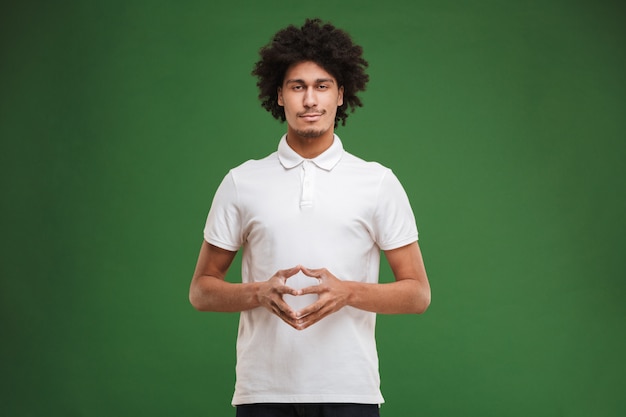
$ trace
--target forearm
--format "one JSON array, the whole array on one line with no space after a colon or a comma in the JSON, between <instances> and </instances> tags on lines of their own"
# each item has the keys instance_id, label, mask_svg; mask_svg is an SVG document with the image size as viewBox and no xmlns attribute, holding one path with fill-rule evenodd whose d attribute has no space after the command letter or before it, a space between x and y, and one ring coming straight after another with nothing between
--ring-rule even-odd
<instances>
[{"instance_id":1,"label":"forearm","mask_svg":"<svg viewBox=\"0 0 626 417\"><path fill-rule=\"evenodd\" d=\"M342 281L347 286L349 293L347 305L359 309L384 314L401 314L412 313L421 314L426 310L430 303L430 289L427 284L414 279L405 279L394 282L378 284L371 284L349 281Z\"/></svg>"},{"instance_id":2,"label":"forearm","mask_svg":"<svg viewBox=\"0 0 626 417\"><path fill-rule=\"evenodd\" d=\"M190 301L194 308L200 311L227 312L238 312L252 309L260 306L258 295L259 283L231 283L214 277L206 276L202 276L194 277L190 290L189 297Z\"/></svg>"}]
</instances>

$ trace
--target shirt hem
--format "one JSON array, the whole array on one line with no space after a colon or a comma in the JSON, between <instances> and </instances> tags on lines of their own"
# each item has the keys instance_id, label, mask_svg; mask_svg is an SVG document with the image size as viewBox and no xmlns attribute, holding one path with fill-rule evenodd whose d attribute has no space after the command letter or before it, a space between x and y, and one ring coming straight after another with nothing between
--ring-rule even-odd
<instances>
[{"instance_id":1,"label":"shirt hem","mask_svg":"<svg viewBox=\"0 0 626 417\"><path fill-rule=\"evenodd\" d=\"M416 234L412 236L404 239L395 241L385 245L381 245L381 250L391 250L399 248L410 244L418 241L418 234Z\"/></svg>"},{"instance_id":2,"label":"shirt hem","mask_svg":"<svg viewBox=\"0 0 626 417\"><path fill-rule=\"evenodd\" d=\"M205 235L204 238L206 242L210 244L218 247L225 250L232 251L237 251L240 249L237 246L222 242L223 241L216 240Z\"/></svg>"},{"instance_id":3,"label":"shirt hem","mask_svg":"<svg viewBox=\"0 0 626 417\"><path fill-rule=\"evenodd\" d=\"M344 403L367 404L375 404L380 405L384 403L384 398L380 396L338 395L266 395L262 396L235 396L231 403L234 406L247 404L266 403Z\"/></svg>"}]
</instances>

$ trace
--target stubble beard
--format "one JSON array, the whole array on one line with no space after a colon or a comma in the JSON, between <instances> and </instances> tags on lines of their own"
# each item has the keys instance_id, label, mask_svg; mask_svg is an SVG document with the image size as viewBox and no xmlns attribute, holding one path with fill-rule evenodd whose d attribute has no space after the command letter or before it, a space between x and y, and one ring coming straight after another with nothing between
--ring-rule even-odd
<instances>
[{"instance_id":1,"label":"stubble beard","mask_svg":"<svg viewBox=\"0 0 626 417\"><path fill-rule=\"evenodd\" d=\"M294 132L302 138L310 139L314 139L318 138L322 136L332 129L333 125L324 127L316 126L312 126L300 129L296 129ZM326 116L326 111L323 111L322 114Z\"/></svg>"},{"instance_id":2,"label":"stubble beard","mask_svg":"<svg viewBox=\"0 0 626 417\"><path fill-rule=\"evenodd\" d=\"M312 139L321 137L327 130L312 129L308 129L306 130L296 130L296 134L299 136L303 138Z\"/></svg>"}]
</instances>

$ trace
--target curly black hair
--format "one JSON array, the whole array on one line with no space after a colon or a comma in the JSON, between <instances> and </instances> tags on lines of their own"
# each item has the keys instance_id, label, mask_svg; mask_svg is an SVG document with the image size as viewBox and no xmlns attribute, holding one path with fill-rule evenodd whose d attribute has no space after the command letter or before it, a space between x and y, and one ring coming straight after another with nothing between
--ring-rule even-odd
<instances>
[{"instance_id":1,"label":"curly black hair","mask_svg":"<svg viewBox=\"0 0 626 417\"><path fill-rule=\"evenodd\" d=\"M282 85L287 69L292 65L300 62L311 61L322 67L336 79L340 87L344 86L343 105L338 108L335 119L335 128L341 120L343 126L348 116L347 110L353 112L358 107L362 107L362 102L357 93L365 90L369 77L365 72L368 63L362 56L363 52L362 48L354 43L348 33L316 18L317 19L307 19L301 29L291 25L277 32L269 43L260 49L259 53L261 58L255 65L251 75L258 77L259 98L263 107L277 119L283 122L286 120L283 107L277 104L277 91Z\"/></svg>"}]
</instances>

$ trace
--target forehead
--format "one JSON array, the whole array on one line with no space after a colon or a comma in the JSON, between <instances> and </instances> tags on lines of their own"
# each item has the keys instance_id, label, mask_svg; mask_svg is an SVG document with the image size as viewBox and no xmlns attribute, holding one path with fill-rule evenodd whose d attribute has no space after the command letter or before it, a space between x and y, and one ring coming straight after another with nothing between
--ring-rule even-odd
<instances>
[{"instance_id":1,"label":"forehead","mask_svg":"<svg viewBox=\"0 0 626 417\"><path fill-rule=\"evenodd\" d=\"M315 82L319 80L331 80L336 83L336 79L328 72L325 69L314 62L310 61L305 61L293 64L287 69L283 82L286 83L291 81L306 82Z\"/></svg>"}]
</instances>

